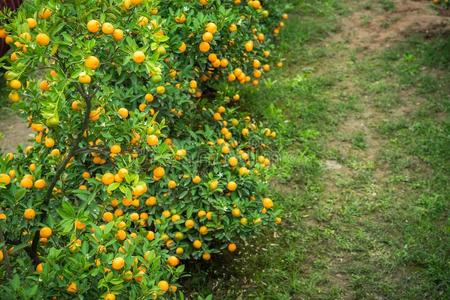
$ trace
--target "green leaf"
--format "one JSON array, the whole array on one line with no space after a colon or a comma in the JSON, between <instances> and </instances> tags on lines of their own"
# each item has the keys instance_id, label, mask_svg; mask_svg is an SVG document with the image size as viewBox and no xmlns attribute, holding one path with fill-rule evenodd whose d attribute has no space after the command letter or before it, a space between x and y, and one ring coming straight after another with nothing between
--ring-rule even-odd
<instances>
[{"instance_id":1,"label":"green leaf","mask_svg":"<svg viewBox=\"0 0 450 300\"><path fill-rule=\"evenodd\" d=\"M107 189L108 192L111 192L117 189L121 184L119 182L115 182L111 184L110 184Z\"/></svg>"}]
</instances>

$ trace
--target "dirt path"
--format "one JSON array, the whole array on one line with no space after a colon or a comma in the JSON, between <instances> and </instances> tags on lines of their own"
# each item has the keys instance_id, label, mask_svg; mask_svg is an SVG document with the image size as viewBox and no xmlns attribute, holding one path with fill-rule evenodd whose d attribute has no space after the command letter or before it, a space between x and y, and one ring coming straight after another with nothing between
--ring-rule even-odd
<instances>
[{"instance_id":1,"label":"dirt path","mask_svg":"<svg viewBox=\"0 0 450 300\"><path fill-rule=\"evenodd\" d=\"M377 211L363 215L349 217L346 211L356 204L364 206L378 206L379 196L391 190L401 191L388 183L391 178L391 167L380 159L388 141L377 130L384 121L407 116L417 110L423 101L414 95L414 89L403 90L396 101L400 104L391 109L379 109L373 95L364 91L368 87L357 83L368 79L361 78L354 61L369 60L394 44L405 39L412 32L432 35L436 32L450 28L448 19L438 16L430 8L429 1L413 1L397 0L392 2L392 7L386 7L382 10L370 8L363 9L359 8L353 13L342 21L342 30L324 41L324 47L333 47L342 45L332 58L322 61L313 76L328 76L334 72L340 72L343 78L329 93L330 99L338 105L342 105L342 94L357 98L358 109L347 114L337 128L336 132L325 143L326 151L337 154L338 159L327 159L322 162L326 170L323 179L325 189L322 198L306 214L312 217L305 220L312 231L316 228L331 227L337 231L336 239L357 239L357 234L371 235L370 231L362 227L358 229L351 228L351 224L364 224L364 226L385 228L382 219ZM327 261L327 283L323 287L324 291L334 288L340 289L342 299L358 299L362 296L353 290L355 275L349 266L364 263L360 256L367 257L366 263L378 263L373 257L377 255L376 251L391 251L376 239L371 241L375 246L371 249L372 253L362 253L346 247L335 241L331 242L329 254L320 258ZM386 279L400 282L410 275L409 270L395 274L385 273ZM329 209L325 224L317 221L314 215L324 206ZM417 170L425 173L429 171L419 160ZM385 299L381 295L375 292L372 299ZM359 137L363 145L358 146L356 139ZM402 196L394 194L394 198ZM340 227L334 228L334 223ZM347 229L344 224L350 224Z\"/></svg>"},{"instance_id":2,"label":"dirt path","mask_svg":"<svg viewBox=\"0 0 450 300\"><path fill-rule=\"evenodd\" d=\"M5 153L10 152L14 152L18 145L26 145L28 141L32 135L32 131L28 127L25 121L19 117L11 113L5 114L7 113L3 112L3 116L0 120L0 126L1 130L0 132L2 135L0 141L0 150Z\"/></svg>"}]
</instances>

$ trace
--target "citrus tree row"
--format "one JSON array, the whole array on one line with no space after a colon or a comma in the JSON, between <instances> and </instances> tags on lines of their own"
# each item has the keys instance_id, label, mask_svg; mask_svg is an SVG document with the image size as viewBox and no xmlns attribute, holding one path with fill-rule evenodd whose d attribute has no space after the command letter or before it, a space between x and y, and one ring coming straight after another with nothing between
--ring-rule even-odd
<instances>
[{"instance_id":1,"label":"citrus tree row","mask_svg":"<svg viewBox=\"0 0 450 300\"><path fill-rule=\"evenodd\" d=\"M275 149L277 133L239 110L239 86L248 84L256 87L263 76L281 63L274 55L276 37L284 25L283 3L278 1L156 1L134 0L40 1L26 1L16 13L2 12L0 36L12 48L3 61L11 105L26 118L35 135L29 145L2 155L0 162L0 289L6 297L29 299L69 298L139 299L181 297L183 293L178 280L186 271L182 262L189 260L211 260L225 251L234 253L245 238L254 235L265 227L281 223L280 211L272 199L267 184Z\"/></svg>"}]
</instances>

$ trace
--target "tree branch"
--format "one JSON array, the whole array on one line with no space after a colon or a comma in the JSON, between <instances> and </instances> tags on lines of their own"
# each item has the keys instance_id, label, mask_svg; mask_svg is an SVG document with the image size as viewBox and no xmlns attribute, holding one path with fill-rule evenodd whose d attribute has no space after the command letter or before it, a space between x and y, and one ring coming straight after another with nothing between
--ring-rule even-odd
<instances>
[{"instance_id":1,"label":"tree branch","mask_svg":"<svg viewBox=\"0 0 450 300\"><path fill-rule=\"evenodd\" d=\"M47 207L52 196L55 187L70 160L76 155L80 148L79 145L83 138L84 132L88 130L89 122L89 115L92 108L92 104L91 101L93 94L88 94L80 83L76 83L76 88L85 101L86 105L81 131L76 138L72 141L70 150L63 160L59 165L56 170L55 175L49 185L45 194L43 204L42 202L42 207ZM36 230L29 252L29 255L35 265L39 264L39 259L37 255L37 248L39 243L40 235L39 230ZM57 59L63 72L67 74L67 70L64 65L64 64L61 60ZM40 217L41 221L45 219L47 215L47 211L45 209Z\"/></svg>"}]
</instances>

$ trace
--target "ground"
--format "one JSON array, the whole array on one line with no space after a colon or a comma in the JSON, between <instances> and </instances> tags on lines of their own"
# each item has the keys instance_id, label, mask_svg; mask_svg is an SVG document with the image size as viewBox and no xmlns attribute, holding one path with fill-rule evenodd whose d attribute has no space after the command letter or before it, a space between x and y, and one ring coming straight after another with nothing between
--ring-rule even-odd
<instances>
[{"instance_id":1,"label":"ground","mask_svg":"<svg viewBox=\"0 0 450 300\"><path fill-rule=\"evenodd\" d=\"M248 99L246 106L277 127L282 141L282 149L275 165L273 182L274 196L285 211L284 222L276 231L239 244L240 250L236 257L223 257L209 265L208 273L187 279L194 297L212 294L218 299L449 299L449 212L450 171L450 18L439 15L427 1L397 0L316 0L300 1L292 11L281 45L285 68L277 71L257 92L245 91L242 99ZM16 135L19 124L8 118L0 121L0 129L9 124L13 129L0 147L12 144L10 137Z\"/></svg>"},{"instance_id":2,"label":"ground","mask_svg":"<svg viewBox=\"0 0 450 300\"><path fill-rule=\"evenodd\" d=\"M450 120L448 114L450 107L450 18L438 15L428 1L347 1L301 1L291 16L282 44L286 67L267 82L262 90L248 97L253 100L247 107L263 107L261 115L276 124L286 121L279 129L285 138L272 185L286 213L283 227L251 242L231 261L226 259L211 267L214 276L206 281L198 278L197 286L206 286L204 294L212 293L219 299L449 299L448 203L450 171Z\"/></svg>"}]
</instances>

